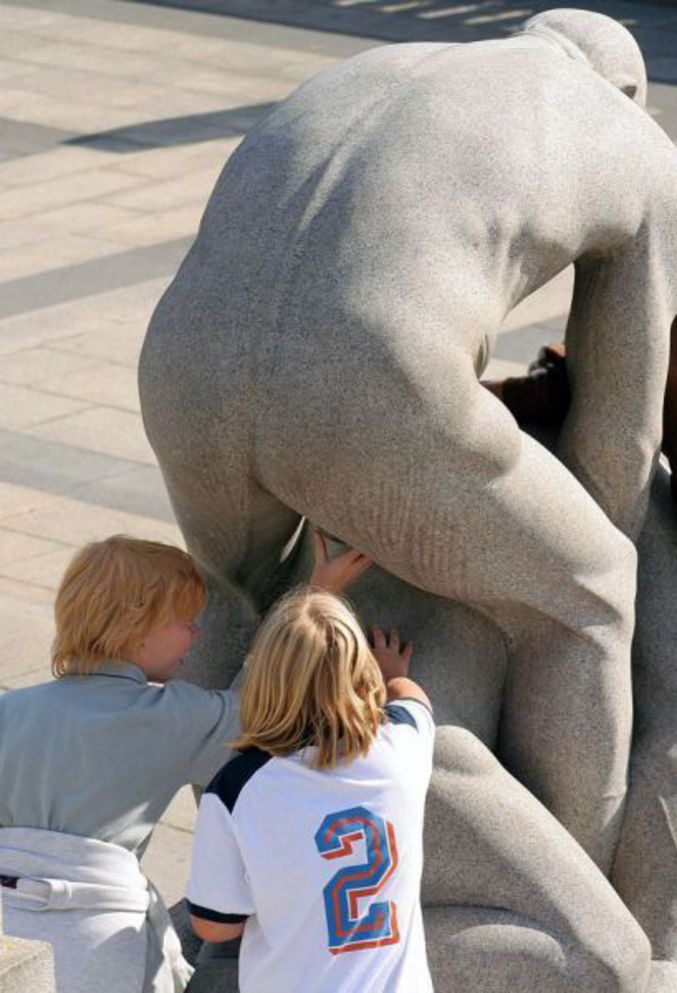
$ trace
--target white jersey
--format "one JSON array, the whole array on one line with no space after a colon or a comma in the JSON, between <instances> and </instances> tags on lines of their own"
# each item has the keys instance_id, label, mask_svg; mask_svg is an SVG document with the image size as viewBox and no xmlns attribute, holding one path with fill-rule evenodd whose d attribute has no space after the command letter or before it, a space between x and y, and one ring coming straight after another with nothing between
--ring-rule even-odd
<instances>
[{"instance_id":1,"label":"white jersey","mask_svg":"<svg viewBox=\"0 0 677 993\"><path fill-rule=\"evenodd\" d=\"M202 797L197 822L188 895L189 909L195 916L218 922L246 921L240 954L240 992L250 993L433 993L425 949L419 894L422 868L422 836L425 796L432 769L434 725L431 713L418 701L407 699L386 706L386 719L367 755L325 771L311 768L312 747L281 759L251 748L226 763Z\"/></svg>"}]
</instances>

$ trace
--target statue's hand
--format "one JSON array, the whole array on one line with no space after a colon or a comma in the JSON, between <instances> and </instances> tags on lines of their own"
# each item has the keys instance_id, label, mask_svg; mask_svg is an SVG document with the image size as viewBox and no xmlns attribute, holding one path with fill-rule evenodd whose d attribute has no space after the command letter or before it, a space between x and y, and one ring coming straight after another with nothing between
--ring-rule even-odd
<instances>
[{"instance_id":1,"label":"statue's hand","mask_svg":"<svg viewBox=\"0 0 677 993\"><path fill-rule=\"evenodd\" d=\"M365 572L371 567L372 561L368 556L356 549L349 549L334 558L329 557L325 534L314 528L313 535L315 561L309 584L313 588L326 591L335 595L340 595L344 592Z\"/></svg>"}]
</instances>

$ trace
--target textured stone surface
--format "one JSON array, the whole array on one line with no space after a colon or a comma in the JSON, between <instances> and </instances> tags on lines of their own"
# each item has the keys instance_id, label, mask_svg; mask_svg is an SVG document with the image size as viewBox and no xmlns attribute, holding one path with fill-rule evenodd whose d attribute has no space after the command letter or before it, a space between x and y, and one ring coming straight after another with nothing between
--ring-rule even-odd
<instances>
[{"instance_id":1,"label":"textured stone surface","mask_svg":"<svg viewBox=\"0 0 677 993\"><path fill-rule=\"evenodd\" d=\"M417 644L422 680L430 687L442 726L428 828L431 952L438 990L572 990L645 992L651 953L645 934L571 835L607 870L620 827L630 735L630 651L635 555L621 530L635 537L644 513L660 428L670 318L677 312L676 170L673 145L642 109L646 85L641 55L628 33L608 19L568 10L535 18L516 39L463 46L413 45L376 50L331 69L297 91L243 141L216 185L195 245L154 314L140 362L142 415L189 547L212 577L213 593L205 640L216 662L194 678L220 685L236 672L250 628L277 590L302 574L302 551L279 565L281 551L303 516L369 553L394 576L374 570L354 592L362 616L396 621ZM574 261L577 280L568 331L574 398L558 451L580 482L535 442L520 433L503 408L476 383L492 336L508 310ZM516 783L482 742L549 808ZM494 962L488 983L478 947Z\"/></svg>"},{"instance_id":2,"label":"textured stone surface","mask_svg":"<svg viewBox=\"0 0 677 993\"><path fill-rule=\"evenodd\" d=\"M30 941L0 935L0 993L56 993L53 961L51 948L47 943Z\"/></svg>"},{"instance_id":3,"label":"textured stone surface","mask_svg":"<svg viewBox=\"0 0 677 993\"><path fill-rule=\"evenodd\" d=\"M636 630L633 654L633 674L635 705L635 726L630 774L630 788L621 838L612 876L612 881L651 939L655 958L677 962L677 666L676 662L677 622L674 599L677 588L677 509L671 500L668 475L660 470L654 483L648 518L639 544L640 558ZM677 990L677 974L672 978Z\"/></svg>"}]
</instances>

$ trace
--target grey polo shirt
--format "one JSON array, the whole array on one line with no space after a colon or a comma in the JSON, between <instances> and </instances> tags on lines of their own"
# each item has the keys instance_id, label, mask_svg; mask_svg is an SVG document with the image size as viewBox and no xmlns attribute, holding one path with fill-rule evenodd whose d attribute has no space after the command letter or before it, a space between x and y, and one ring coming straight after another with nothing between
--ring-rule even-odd
<instances>
[{"instance_id":1,"label":"grey polo shirt","mask_svg":"<svg viewBox=\"0 0 677 993\"><path fill-rule=\"evenodd\" d=\"M237 692L233 691L208 691L176 679L163 686L149 683L141 669L130 663L107 663L93 675L63 677L50 682L0 695L0 826L19 826L50 829L116 843L140 856L148 843L152 830L178 789L187 783L206 785L232 754L226 744L239 733Z\"/></svg>"}]
</instances>

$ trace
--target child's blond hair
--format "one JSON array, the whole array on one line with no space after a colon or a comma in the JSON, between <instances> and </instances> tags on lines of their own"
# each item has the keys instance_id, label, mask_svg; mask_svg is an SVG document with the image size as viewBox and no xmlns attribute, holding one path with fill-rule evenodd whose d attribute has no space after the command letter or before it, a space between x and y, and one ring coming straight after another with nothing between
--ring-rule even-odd
<instances>
[{"instance_id":1,"label":"child's blond hair","mask_svg":"<svg viewBox=\"0 0 677 993\"><path fill-rule=\"evenodd\" d=\"M63 577L55 601L56 636L52 648L52 672L57 677L70 674L84 675L94 671L107 660L125 660L150 632L171 619L190 620L203 608L206 598L205 584L191 557L179 548L156 542L117 535L86 545L74 556Z\"/></svg>"},{"instance_id":2,"label":"child's blond hair","mask_svg":"<svg viewBox=\"0 0 677 993\"><path fill-rule=\"evenodd\" d=\"M386 693L380 669L355 616L345 602L328 593L300 591L288 595L277 604L260 627L248 656L240 702L242 733L232 746L241 749L256 747L277 756L283 756L311 744L318 747L313 764L319 768L333 767L339 759L349 761L360 755L366 755L382 720Z\"/></svg>"}]
</instances>

